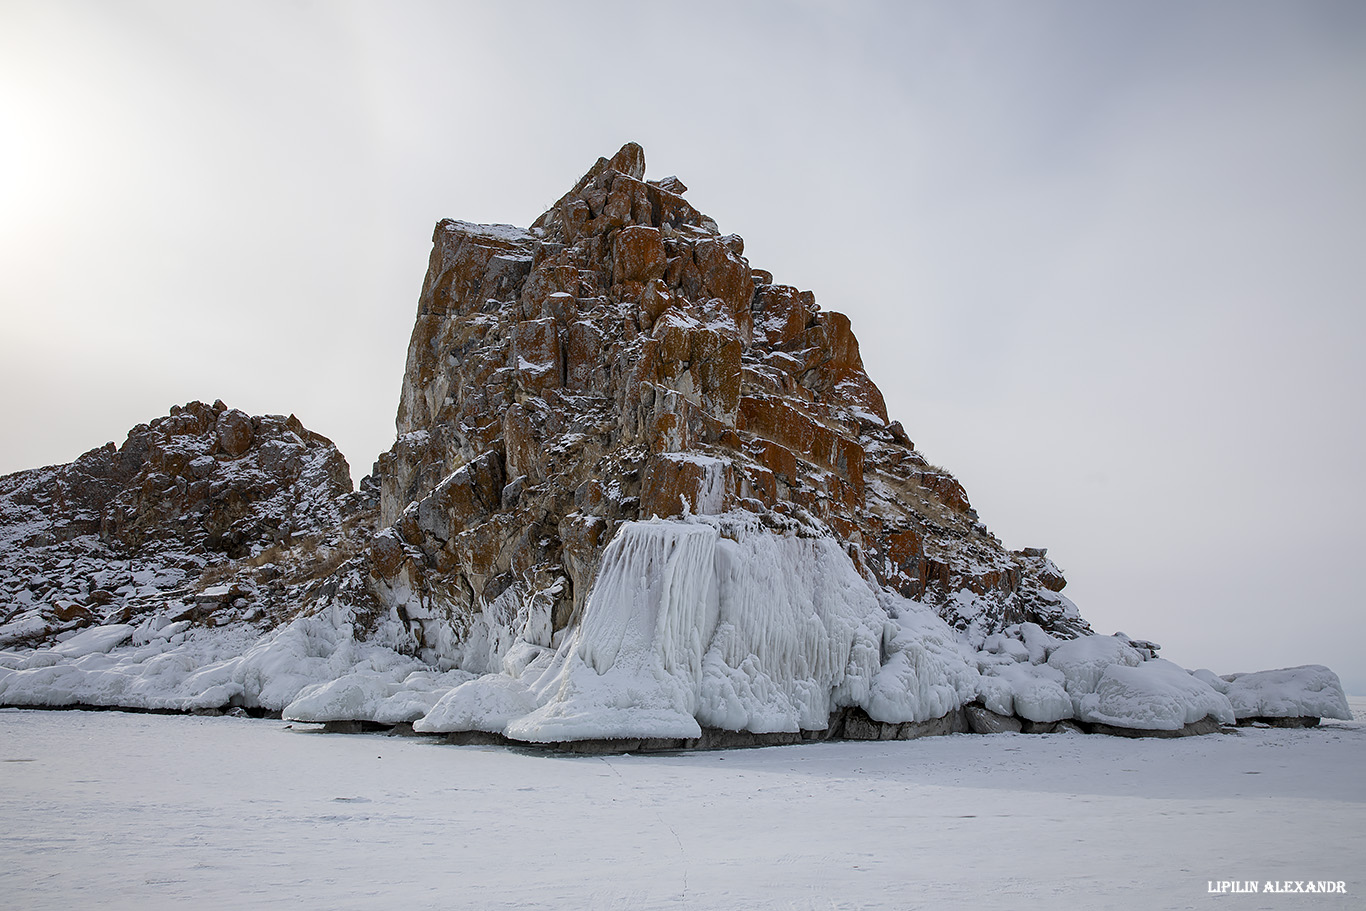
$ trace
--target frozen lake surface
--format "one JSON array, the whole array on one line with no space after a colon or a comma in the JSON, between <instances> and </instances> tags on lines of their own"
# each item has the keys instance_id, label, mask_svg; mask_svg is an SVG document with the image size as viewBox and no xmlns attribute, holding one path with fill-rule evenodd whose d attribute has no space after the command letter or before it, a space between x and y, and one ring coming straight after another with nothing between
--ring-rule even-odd
<instances>
[{"instance_id":1,"label":"frozen lake surface","mask_svg":"<svg viewBox=\"0 0 1366 911\"><path fill-rule=\"evenodd\" d=\"M268 720L0 709L0 895L8 908L673 909L1357 908L1366 906L1366 724L1332 722L1311 730L1241 729L1236 733L1171 740L1135 740L1083 735L962 735L883 743L840 743L673 755L582 757L374 735L326 735L307 725ZM1209 894L1208 882L1224 880L1345 881L1347 894Z\"/></svg>"}]
</instances>

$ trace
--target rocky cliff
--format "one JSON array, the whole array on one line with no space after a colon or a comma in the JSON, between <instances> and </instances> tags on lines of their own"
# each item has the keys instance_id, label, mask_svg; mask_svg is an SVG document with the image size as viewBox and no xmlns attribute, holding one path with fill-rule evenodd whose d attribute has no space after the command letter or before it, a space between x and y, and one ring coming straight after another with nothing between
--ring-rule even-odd
<instances>
[{"instance_id":1,"label":"rocky cliff","mask_svg":"<svg viewBox=\"0 0 1366 911\"><path fill-rule=\"evenodd\" d=\"M388 602L405 607L418 646L447 639L447 630L502 604L490 626L531 624L552 634L576 623L606 547L624 521L747 510L773 528L838 539L863 573L883 587L928 604L975 640L1026 621L1067 637L1091 631L1060 592L1066 581L1041 550L1008 552L981 522L957 479L921 456L899 423L889 420L881 392L866 373L848 317L821 308L812 293L781 284L746 260L742 238L726 234L685 199L679 179L646 180L641 147L630 143L610 159L602 159L528 229L444 221L438 225L409 350L397 421L399 442L379 460L382 525L389 527L373 550L375 573Z\"/></svg>"},{"instance_id":2,"label":"rocky cliff","mask_svg":"<svg viewBox=\"0 0 1366 911\"><path fill-rule=\"evenodd\" d=\"M1006 550L979 519L960 483L919 453L865 371L849 319L747 262L742 241L689 204L679 179L646 180L643 151L633 143L595 165L531 227L438 223L400 391L396 441L355 493L341 453L292 417L252 416L196 401L68 464L0 477L0 705L112 705L142 709L277 712L300 721L403 726L419 732L625 748L721 746L846 737L888 739L959 730L1085 730L1166 735L1213 730L1236 719L1350 717L1336 676L1319 666L1223 677L1158 660L1153 642L1094 634L1061 592L1065 579L1042 549Z\"/></svg>"}]
</instances>

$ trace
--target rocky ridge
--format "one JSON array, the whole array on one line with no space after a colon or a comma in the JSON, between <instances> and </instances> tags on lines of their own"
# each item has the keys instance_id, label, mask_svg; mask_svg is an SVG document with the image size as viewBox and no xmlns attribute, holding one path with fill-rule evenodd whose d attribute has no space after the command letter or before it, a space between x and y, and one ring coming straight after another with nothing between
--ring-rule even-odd
<instances>
[{"instance_id":1,"label":"rocky ridge","mask_svg":"<svg viewBox=\"0 0 1366 911\"><path fill-rule=\"evenodd\" d=\"M27 470L0 478L0 647L45 644L92 625L126 624L152 616L209 627L245 622L265 630L288 622L311 597L300 582L324 583L341 554L359 552L375 497L352 493L349 466L334 445L290 416L251 416L221 403L192 402L131 431L121 446L109 443L63 465Z\"/></svg>"}]
</instances>

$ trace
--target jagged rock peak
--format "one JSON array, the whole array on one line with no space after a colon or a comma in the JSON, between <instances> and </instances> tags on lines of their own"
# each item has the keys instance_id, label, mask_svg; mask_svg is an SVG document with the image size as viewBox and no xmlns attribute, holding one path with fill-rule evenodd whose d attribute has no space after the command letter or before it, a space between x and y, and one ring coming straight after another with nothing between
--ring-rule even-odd
<instances>
[{"instance_id":1,"label":"jagged rock peak","mask_svg":"<svg viewBox=\"0 0 1366 911\"><path fill-rule=\"evenodd\" d=\"M611 159L601 157L579 180L574 187L543 215L542 219L559 208L568 199L579 195L589 184L598 179L608 171L623 174L637 181L643 181L645 172L645 159L643 147L634 142L627 142ZM540 226L542 222L538 220L532 226Z\"/></svg>"},{"instance_id":2,"label":"jagged rock peak","mask_svg":"<svg viewBox=\"0 0 1366 911\"><path fill-rule=\"evenodd\" d=\"M628 142L611 158L600 158L567 193L533 223L532 230L545 232L571 243L581 234L595 234L630 224L673 229L684 227L702 228L713 234L718 233L715 222L692 207L681 197L688 187L673 175L656 181L645 180L645 152L637 143Z\"/></svg>"}]
</instances>

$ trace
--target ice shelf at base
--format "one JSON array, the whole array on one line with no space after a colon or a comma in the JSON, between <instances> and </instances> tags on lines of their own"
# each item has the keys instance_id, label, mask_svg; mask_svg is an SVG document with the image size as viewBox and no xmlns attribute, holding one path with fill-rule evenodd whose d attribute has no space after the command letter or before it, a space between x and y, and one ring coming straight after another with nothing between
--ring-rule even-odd
<instances>
[{"instance_id":1,"label":"ice shelf at base","mask_svg":"<svg viewBox=\"0 0 1366 911\"><path fill-rule=\"evenodd\" d=\"M835 538L775 532L747 513L625 523L610 542L581 619L552 650L543 635L498 635L463 667L433 667L391 647L403 641L396 619L358 641L348 611L339 605L264 634L244 627L196 628L161 617L83 630L50 649L0 652L0 705L85 705L184 710L240 705L276 711L299 721L411 722L419 732L486 731L525 741L698 737L703 728L764 733L825 730L834 711L851 706L886 724L934 720L970 703L1033 722L1076 721L1140 730L1175 731L1208 717L1225 724L1252 717L1351 717L1335 674L1318 666L1218 677L1208 671L1187 672L1122 635L1059 640L1033 624L1021 624L987 637L979 651L926 605L878 588L862 576Z\"/></svg>"}]
</instances>

